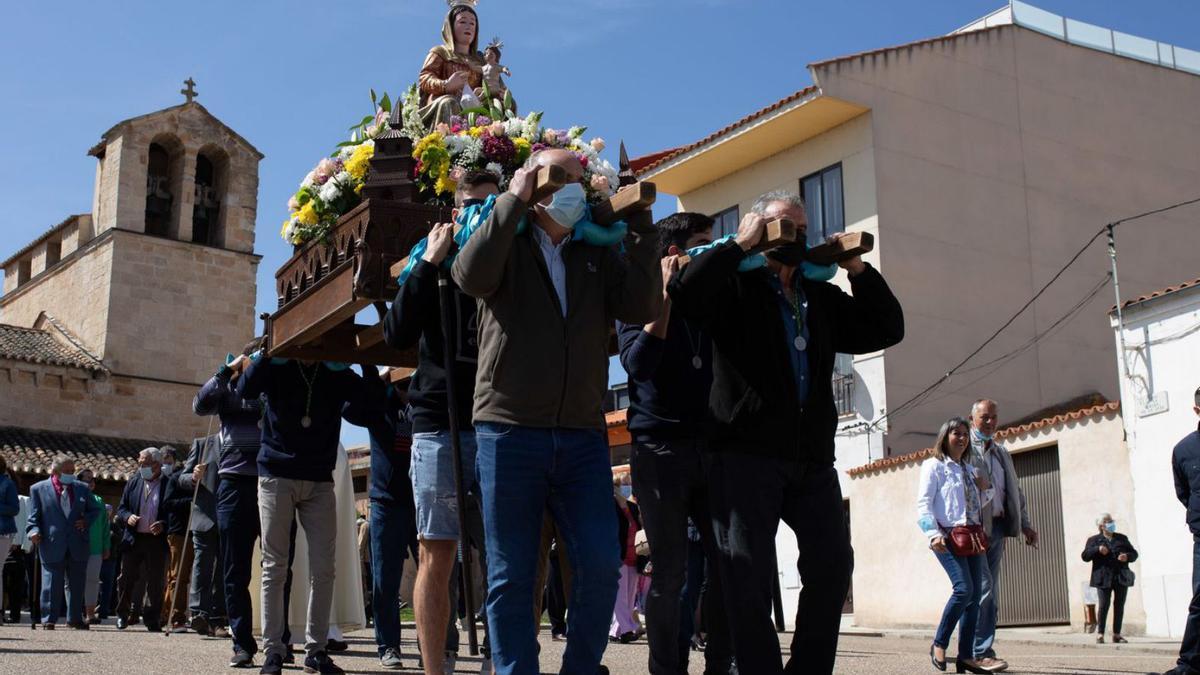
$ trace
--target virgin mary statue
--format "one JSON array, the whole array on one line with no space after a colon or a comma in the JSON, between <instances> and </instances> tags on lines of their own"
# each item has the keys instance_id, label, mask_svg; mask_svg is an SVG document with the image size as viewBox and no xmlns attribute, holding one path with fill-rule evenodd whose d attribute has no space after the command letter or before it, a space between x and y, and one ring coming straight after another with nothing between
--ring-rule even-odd
<instances>
[{"instance_id":1,"label":"virgin mary statue","mask_svg":"<svg viewBox=\"0 0 1200 675\"><path fill-rule=\"evenodd\" d=\"M478 18L474 8L474 0L450 0L450 7L442 29L443 44L434 47L429 51L419 75L420 105L421 118L427 129L432 129L438 122L448 122L451 116L461 113L461 98L464 92L472 92L481 85L484 60L478 49Z\"/></svg>"}]
</instances>

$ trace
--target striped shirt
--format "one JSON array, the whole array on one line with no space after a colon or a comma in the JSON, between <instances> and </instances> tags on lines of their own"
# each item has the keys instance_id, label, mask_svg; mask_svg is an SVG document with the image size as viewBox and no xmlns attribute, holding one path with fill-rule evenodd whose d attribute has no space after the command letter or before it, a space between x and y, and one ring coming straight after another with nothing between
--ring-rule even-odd
<instances>
[{"instance_id":1,"label":"striped shirt","mask_svg":"<svg viewBox=\"0 0 1200 675\"><path fill-rule=\"evenodd\" d=\"M194 412L198 415L219 415L221 449L217 473L252 476L257 476L257 457L261 444L262 431L260 425L263 405L260 399L244 400L235 393L230 374L224 369L204 384L193 401Z\"/></svg>"}]
</instances>

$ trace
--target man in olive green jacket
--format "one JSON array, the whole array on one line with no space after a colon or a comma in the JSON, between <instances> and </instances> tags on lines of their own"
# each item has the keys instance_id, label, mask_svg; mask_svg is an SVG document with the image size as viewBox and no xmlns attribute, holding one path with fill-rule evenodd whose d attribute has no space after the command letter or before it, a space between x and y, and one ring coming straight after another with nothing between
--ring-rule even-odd
<instances>
[{"instance_id":1,"label":"man in olive green jacket","mask_svg":"<svg viewBox=\"0 0 1200 675\"><path fill-rule=\"evenodd\" d=\"M474 412L489 578L488 623L497 674L538 672L538 650L534 627L529 621L543 511L548 507L564 540L575 573L569 612L572 621L561 672L595 674L603 655L617 587L619 563L612 503L611 472L602 405L607 386L609 334L615 320L646 324L659 314L662 292L657 238L648 210L631 217L624 251L586 244L572 230L586 215L582 165L571 152L545 149L514 175L507 193L497 198L492 213L455 259L451 275L464 292L479 299L479 352ZM530 209L535 167L561 165L572 182Z\"/></svg>"}]
</instances>

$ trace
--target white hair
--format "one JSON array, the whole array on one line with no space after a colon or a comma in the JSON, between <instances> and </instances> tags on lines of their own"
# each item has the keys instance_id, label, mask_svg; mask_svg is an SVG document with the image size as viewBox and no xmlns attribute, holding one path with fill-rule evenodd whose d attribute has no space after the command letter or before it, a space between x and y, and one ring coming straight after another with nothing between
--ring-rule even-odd
<instances>
[{"instance_id":1,"label":"white hair","mask_svg":"<svg viewBox=\"0 0 1200 675\"><path fill-rule=\"evenodd\" d=\"M152 462L161 464L162 460L162 453L159 448L151 447L147 447L140 452L138 456L139 462L144 456L149 458Z\"/></svg>"},{"instance_id":2,"label":"white hair","mask_svg":"<svg viewBox=\"0 0 1200 675\"><path fill-rule=\"evenodd\" d=\"M1113 520L1110 513L1102 513L1096 521L1096 524L1098 527L1103 525L1107 521Z\"/></svg>"},{"instance_id":3,"label":"white hair","mask_svg":"<svg viewBox=\"0 0 1200 675\"><path fill-rule=\"evenodd\" d=\"M803 199L798 195L792 192L785 190L774 190L761 195L753 204L750 211L760 215L765 213L770 204L778 202L782 202L794 206L803 210L805 206Z\"/></svg>"},{"instance_id":4,"label":"white hair","mask_svg":"<svg viewBox=\"0 0 1200 675\"><path fill-rule=\"evenodd\" d=\"M51 472L61 472L63 465L74 461L71 457L65 454L59 454L54 457L51 464Z\"/></svg>"}]
</instances>

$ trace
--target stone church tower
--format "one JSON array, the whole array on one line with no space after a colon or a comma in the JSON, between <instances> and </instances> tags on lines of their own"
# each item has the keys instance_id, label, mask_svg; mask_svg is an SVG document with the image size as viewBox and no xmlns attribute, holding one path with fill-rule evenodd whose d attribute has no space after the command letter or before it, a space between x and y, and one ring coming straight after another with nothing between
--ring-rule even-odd
<instances>
[{"instance_id":1,"label":"stone church tower","mask_svg":"<svg viewBox=\"0 0 1200 675\"><path fill-rule=\"evenodd\" d=\"M22 429L185 444L205 433L209 422L192 414L190 400L228 352L237 352L253 337L255 326L256 274L260 256L253 253L260 152L193 99L194 93L189 79L185 103L117 123L87 153L97 159L92 213L71 216L0 263L4 270L3 294L0 298L0 435ZM12 463L20 448L0 437L0 447Z\"/></svg>"}]
</instances>

